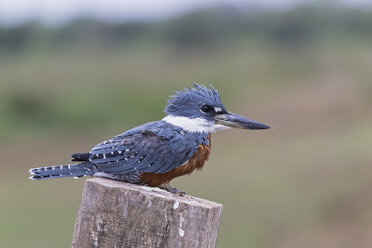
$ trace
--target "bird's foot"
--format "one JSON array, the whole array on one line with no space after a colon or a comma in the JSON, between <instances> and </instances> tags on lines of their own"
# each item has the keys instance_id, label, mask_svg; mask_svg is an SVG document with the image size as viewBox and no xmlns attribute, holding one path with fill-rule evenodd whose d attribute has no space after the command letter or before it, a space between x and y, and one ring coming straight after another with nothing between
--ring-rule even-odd
<instances>
[{"instance_id":1,"label":"bird's foot","mask_svg":"<svg viewBox=\"0 0 372 248\"><path fill-rule=\"evenodd\" d=\"M183 196L187 193L186 192L176 189L178 188L170 187L172 186L168 183L164 183L158 187L169 192L175 194L182 196Z\"/></svg>"}]
</instances>

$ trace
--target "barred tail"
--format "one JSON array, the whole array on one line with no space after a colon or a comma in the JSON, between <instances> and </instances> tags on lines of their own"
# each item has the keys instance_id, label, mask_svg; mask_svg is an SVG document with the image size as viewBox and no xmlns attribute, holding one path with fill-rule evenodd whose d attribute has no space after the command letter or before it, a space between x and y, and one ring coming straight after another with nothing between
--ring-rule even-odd
<instances>
[{"instance_id":1,"label":"barred tail","mask_svg":"<svg viewBox=\"0 0 372 248\"><path fill-rule=\"evenodd\" d=\"M30 179L35 180L48 179L52 178L73 177L78 178L89 175L93 175L95 171L95 167L92 163L88 162L83 162L85 163L77 164L58 165L52 166L42 167L30 169L29 171L31 175Z\"/></svg>"}]
</instances>

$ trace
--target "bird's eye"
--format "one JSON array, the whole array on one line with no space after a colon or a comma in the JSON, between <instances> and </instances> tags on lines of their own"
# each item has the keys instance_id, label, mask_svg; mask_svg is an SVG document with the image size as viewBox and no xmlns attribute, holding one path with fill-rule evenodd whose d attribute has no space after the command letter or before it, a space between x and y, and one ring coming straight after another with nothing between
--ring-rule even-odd
<instances>
[{"instance_id":1,"label":"bird's eye","mask_svg":"<svg viewBox=\"0 0 372 248\"><path fill-rule=\"evenodd\" d=\"M208 105L203 105L201 108L201 112L202 110L205 114L206 113L210 112L212 108Z\"/></svg>"}]
</instances>

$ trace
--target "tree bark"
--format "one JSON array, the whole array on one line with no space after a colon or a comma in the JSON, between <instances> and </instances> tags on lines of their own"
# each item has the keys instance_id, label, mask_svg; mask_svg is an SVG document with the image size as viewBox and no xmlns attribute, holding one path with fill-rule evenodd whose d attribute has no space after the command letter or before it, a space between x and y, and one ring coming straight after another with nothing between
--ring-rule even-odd
<instances>
[{"instance_id":1,"label":"tree bark","mask_svg":"<svg viewBox=\"0 0 372 248\"><path fill-rule=\"evenodd\" d=\"M72 246L76 248L95 247L104 248L125 247L148 248L157 247L166 248L185 247L189 248L198 247L215 247L223 206L220 204L188 195L178 196L157 188L141 186L102 178L86 179L79 212L76 220Z\"/></svg>"}]
</instances>

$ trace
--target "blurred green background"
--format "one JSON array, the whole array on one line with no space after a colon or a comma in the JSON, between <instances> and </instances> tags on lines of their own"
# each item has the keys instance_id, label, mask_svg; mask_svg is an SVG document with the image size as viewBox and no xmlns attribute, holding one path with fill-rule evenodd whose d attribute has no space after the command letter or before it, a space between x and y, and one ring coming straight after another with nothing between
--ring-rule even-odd
<instances>
[{"instance_id":1,"label":"blurred green background","mask_svg":"<svg viewBox=\"0 0 372 248\"><path fill-rule=\"evenodd\" d=\"M89 18L79 18L63 25L51 26L35 21L13 26L0 26L0 152L2 172L0 176L0 248L69 247L84 180L63 179L40 181L28 180L28 168L69 162L69 155L76 152L86 152L97 143L145 122L161 119L169 95L196 82L211 83L218 89L228 109L271 125L275 129L261 132L234 130L213 134L211 157L202 172L175 179L172 184L192 195L223 203L224 209L217 247L276 247L280 248L303 247L372 247L372 241L372 9L315 3L298 5L292 8L276 10L259 9L243 10L226 6L203 9L157 21L107 22Z\"/></svg>"}]
</instances>

